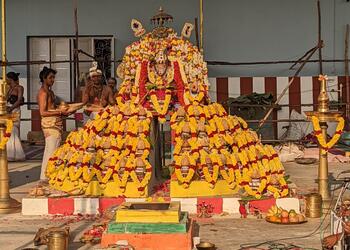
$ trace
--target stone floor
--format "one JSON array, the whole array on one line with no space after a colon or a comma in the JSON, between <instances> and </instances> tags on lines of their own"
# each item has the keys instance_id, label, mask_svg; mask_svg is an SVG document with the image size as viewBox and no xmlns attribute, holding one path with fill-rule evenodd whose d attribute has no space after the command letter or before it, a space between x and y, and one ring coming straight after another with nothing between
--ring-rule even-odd
<instances>
[{"instance_id":1,"label":"stone floor","mask_svg":"<svg viewBox=\"0 0 350 250\"><path fill-rule=\"evenodd\" d=\"M217 216L217 217L205 220L198 221L198 229L201 240L213 242L221 250L240 249L240 244L248 244L259 243L269 240L275 240L283 238L290 238L284 241L285 242L304 247L306 249L321 249L320 241L321 237L329 232L329 223L327 217L322 226L322 230L317 230L316 233L309 237L304 237L318 229L321 221L320 219L311 219L305 224L290 226L269 224L263 220L253 219L245 219L233 218L229 216ZM70 249L99 249L99 246L90 246L79 243L79 239L83 231L91 226L94 222L90 220L82 220L77 222L75 217L67 218L28 216L23 216L19 213L8 215L0 215L0 250L24 249L33 247L32 241L36 232L40 227L57 226L64 227L67 223L71 228L71 236ZM20 201L39 178L40 166L40 162L36 161L28 161L21 163L9 163L11 186L11 196ZM285 166L287 174L291 176L291 180L296 184L298 191L304 193L311 192L317 189L317 184L315 180L317 176L317 165L299 165L295 163L287 163ZM332 163L329 168L331 178L336 176L342 171L349 170L350 164ZM43 246L36 249L47 249Z\"/></svg>"}]
</instances>

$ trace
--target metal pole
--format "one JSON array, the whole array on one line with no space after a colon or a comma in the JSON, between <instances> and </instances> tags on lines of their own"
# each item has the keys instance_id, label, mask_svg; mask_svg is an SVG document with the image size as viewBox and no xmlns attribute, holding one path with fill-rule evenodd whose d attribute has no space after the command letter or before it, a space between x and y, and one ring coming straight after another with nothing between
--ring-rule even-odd
<instances>
[{"instance_id":1,"label":"metal pole","mask_svg":"<svg viewBox=\"0 0 350 250\"><path fill-rule=\"evenodd\" d=\"M349 71L349 60L348 53L349 35L349 24L347 24L346 27L345 49L345 80L346 98L346 103L350 103L350 90ZM348 107L345 107L345 116L347 120L347 125L349 129L350 127L349 121L350 117L350 111ZM345 100L341 99L341 103L342 102ZM342 95L341 98L343 98Z\"/></svg>"},{"instance_id":2,"label":"metal pole","mask_svg":"<svg viewBox=\"0 0 350 250\"><path fill-rule=\"evenodd\" d=\"M78 22L78 5L77 0L74 0L74 20L75 34L74 53L75 74L74 88L74 91L80 91L78 88L80 87L79 80L80 75L79 64L79 41ZM77 96L75 92L75 97Z\"/></svg>"},{"instance_id":3,"label":"metal pole","mask_svg":"<svg viewBox=\"0 0 350 250\"><path fill-rule=\"evenodd\" d=\"M321 34L321 13L320 0L317 1L318 17L318 42L319 44L323 44L323 42ZM319 74L323 75L322 55L322 46L319 46Z\"/></svg>"},{"instance_id":4,"label":"metal pole","mask_svg":"<svg viewBox=\"0 0 350 250\"><path fill-rule=\"evenodd\" d=\"M1 20L2 22L2 38L1 43L2 41L2 61L5 62L6 62L6 15L5 11L6 9L5 0L2 0L2 8L1 12L2 16ZM6 78L6 65L3 65L2 68L2 78L5 82Z\"/></svg>"},{"instance_id":5,"label":"metal pole","mask_svg":"<svg viewBox=\"0 0 350 250\"><path fill-rule=\"evenodd\" d=\"M319 156L318 177L318 191L319 193L322 197L323 203L323 207L326 211L329 207L331 198L330 194L328 176L328 155L327 153L323 154L321 148L320 149ZM320 126L321 128L322 134L326 141L327 143L327 129L328 127L327 122L320 122Z\"/></svg>"},{"instance_id":6,"label":"metal pole","mask_svg":"<svg viewBox=\"0 0 350 250\"><path fill-rule=\"evenodd\" d=\"M203 0L199 0L200 2L200 49L203 53Z\"/></svg>"},{"instance_id":7,"label":"metal pole","mask_svg":"<svg viewBox=\"0 0 350 250\"><path fill-rule=\"evenodd\" d=\"M0 149L0 214L4 214L8 213L15 212L19 206L18 202L12 199L11 200L9 189L9 183L8 166L6 144L4 149ZM4 64L2 67L2 76L3 78L0 82L0 116L2 116L0 127L0 140L2 140L5 134L6 128L4 122L8 119L12 119L7 116L6 105L6 90L5 92L6 86L6 67ZM1 8L2 18L1 17L2 25L2 60L5 61L6 59L6 25L5 12L6 8L5 4L5 0L2 0L1 3L2 4Z\"/></svg>"}]
</instances>

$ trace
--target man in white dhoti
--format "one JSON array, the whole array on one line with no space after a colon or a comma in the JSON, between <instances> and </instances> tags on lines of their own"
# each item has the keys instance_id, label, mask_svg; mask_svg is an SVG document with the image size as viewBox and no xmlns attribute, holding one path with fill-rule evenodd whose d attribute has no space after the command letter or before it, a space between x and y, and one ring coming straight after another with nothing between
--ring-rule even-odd
<instances>
[{"instance_id":1,"label":"man in white dhoti","mask_svg":"<svg viewBox=\"0 0 350 250\"><path fill-rule=\"evenodd\" d=\"M20 135L20 111L21 113L20 106L24 103L23 92L23 87L19 83L19 73L10 72L5 76L7 76L6 81L9 87L7 94L7 109L8 113L17 113L19 114L18 118L15 122L12 130L11 135L7 143L7 153L8 161L25 161L25 154L21 144Z\"/></svg>"},{"instance_id":2,"label":"man in white dhoti","mask_svg":"<svg viewBox=\"0 0 350 250\"><path fill-rule=\"evenodd\" d=\"M55 102L55 97L54 92L50 89L54 83L55 79L56 71L50 68L44 67L39 76L42 86L39 91L38 96L38 101L39 109L41 117L41 124L45 139L45 149L41 169L40 180L46 181L46 169L49 158L53 155L54 151L60 146L62 134L63 126L62 116L66 116L70 115L67 109L57 109Z\"/></svg>"}]
</instances>

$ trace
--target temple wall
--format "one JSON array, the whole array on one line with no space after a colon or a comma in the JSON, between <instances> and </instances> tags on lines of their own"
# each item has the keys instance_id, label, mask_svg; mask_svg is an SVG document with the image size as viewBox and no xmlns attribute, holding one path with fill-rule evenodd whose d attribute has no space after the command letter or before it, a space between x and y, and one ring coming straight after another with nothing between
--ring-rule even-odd
<instances>
[{"instance_id":1,"label":"temple wall","mask_svg":"<svg viewBox=\"0 0 350 250\"><path fill-rule=\"evenodd\" d=\"M310 0L268 0L264 1L258 0L224 0L216 1L204 0L205 11L204 30L204 43L206 60L228 61L233 62L282 60L296 59L316 44L317 34L317 18L316 1ZM79 0L79 33L86 35L113 35L116 39L116 58L120 58L124 51L125 46L135 39L130 29L130 19L135 18L141 21L148 31L152 28L149 19L161 5L176 19L173 25L176 30L180 32L184 22L193 22L198 15L198 0L180 0L172 1L150 0L146 1L136 0L123 1L119 0L107 0L101 1ZM9 0L7 4L7 31L8 50L7 56L9 61L26 60L27 49L26 44L26 36L55 35L74 35L73 14L73 1L67 0L56 1L52 0ZM350 3L344 0L321 0L322 10L322 28L323 36L326 46L323 51L324 59L342 59L344 55L344 47L345 25L350 22ZM211 77L226 76L289 76L294 73L288 69L290 65L286 64L281 65L225 67L221 66L211 66L209 73ZM331 75L342 75L344 71L343 63L326 63L325 68L325 73ZM302 75L318 75L318 70L317 64L310 64L303 70ZM20 72L25 76L26 66L8 68ZM195 37L193 33L192 42Z\"/></svg>"}]
</instances>

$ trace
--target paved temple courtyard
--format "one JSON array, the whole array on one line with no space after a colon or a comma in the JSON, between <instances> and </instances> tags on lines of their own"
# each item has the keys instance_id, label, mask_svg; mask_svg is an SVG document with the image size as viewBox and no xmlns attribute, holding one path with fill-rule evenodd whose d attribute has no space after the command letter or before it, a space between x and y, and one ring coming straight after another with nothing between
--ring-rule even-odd
<instances>
[{"instance_id":1,"label":"paved temple courtyard","mask_svg":"<svg viewBox=\"0 0 350 250\"><path fill-rule=\"evenodd\" d=\"M242 219L223 214L209 219L201 220L197 222L198 226L196 228L199 233L201 240L208 241L215 243L218 248L223 250L236 249L240 249L240 244L246 244L259 243L264 241L285 238L290 238L284 241L279 241L303 247L306 249L321 249L320 241L324 234L328 234L329 230L329 221L327 217L320 230L308 237L304 237L313 233L319 226L322 219L311 219L305 224L289 226L290 225L276 225L254 218ZM33 239L37 231L41 227L48 227L55 226L62 227L69 226L71 231L70 236L71 236L70 249L99 249L98 245L93 246L80 243L79 240L83 232L95 223L94 218L73 216L64 218L61 216L23 216L19 213L7 215L0 215L0 245L2 250L7 250L33 248ZM11 196L19 200L27 195L29 189L34 186L39 177L40 162L35 160L19 163L9 163L11 183ZM291 181L295 183L299 192L306 193L314 191L317 186L315 179L317 175L317 165L299 165L295 163L286 163L285 166L287 174L291 176ZM337 176L340 172L348 169L350 164L331 163L329 169L332 176ZM46 249L46 246L41 246L36 249Z\"/></svg>"}]
</instances>

